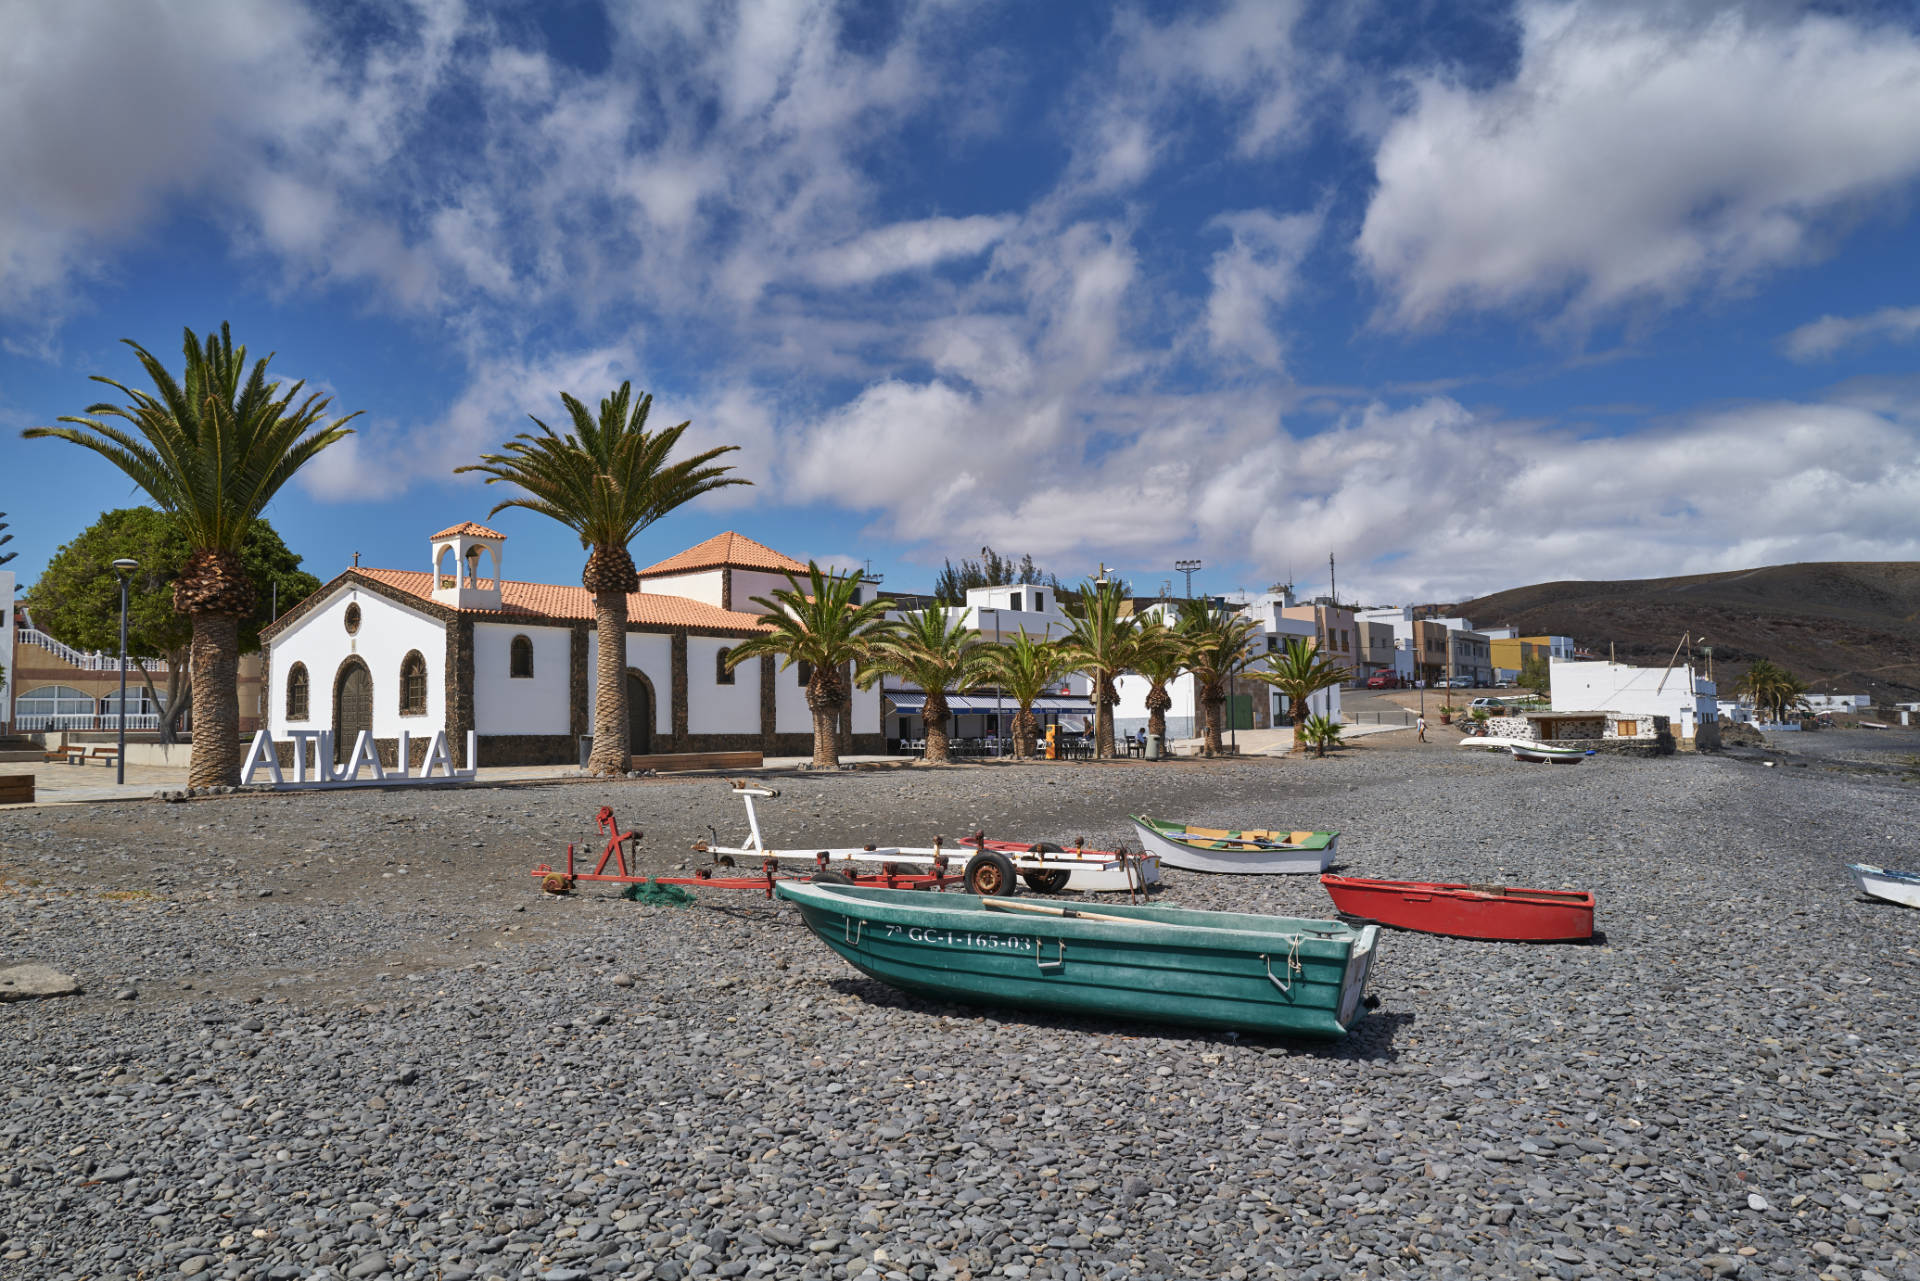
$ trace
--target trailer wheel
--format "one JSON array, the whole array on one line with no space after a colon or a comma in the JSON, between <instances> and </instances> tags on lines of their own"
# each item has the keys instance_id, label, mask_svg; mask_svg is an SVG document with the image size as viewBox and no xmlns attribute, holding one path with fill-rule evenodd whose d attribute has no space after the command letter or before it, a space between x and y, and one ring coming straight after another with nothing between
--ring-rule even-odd
<instances>
[{"instance_id":1,"label":"trailer wheel","mask_svg":"<svg viewBox=\"0 0 1920 1281\"><path fill-rule=\"evenodd\" d=\"M719 866L730 867L736 866L735 860L729 855L720 855L716 861Z\"/></svg>"},{"instance_id":2,"label":"trailer wheel","mask_svg":"<svg viewBox=\"0 0 1920 1281\"><path fill-rule=\"evenodd\" d=\"M1038 893L1053 894L1064 892L1071 877L1071 871L1067 869L1040 869L1022 874L1023 878L1031 889Z\"/></svg>"},{"instance_id":3,"label":"trailer wheel","mask_svg":"<svg viewBox=\"0 0 1920 1281\"><path fill-rule=\"evenodd\" d=\"M1004 854L993 850L982 850L969 860L963 876L963 882L968 892L982 896L995 896L1015 892L1016 877L1012 863Z\"/></svg>"},{"instance_id":4,"label":"trailer wheel","mask_svg":"<svg viewBox=\"0 0 1920 1281\"><path fill-rule=\"evenodd\" d=\"M572 879L563 873L552 873L542 878L541 887L544 892L554 895L563 895L569 893L572 888Z\"/></svg>"},{"instance_id":5,"label":"trailer wheel","mask_svg":"<svg viewBox=\"0 0 1920 1281\"><path fill-rule=\"evenodd\" d=\"M837 885L853 885L854 883L849 877L837 871L825 870L815 871L810 878L810 882L814 884Z\"/></svg>"},{"instance_id":6,"label":"trailer wheel","mask_svg":"<svg viewBox=\"0 0 1920 1281\"><path fill-rule=\"evenodd\" d=\"M1032 848L1032 852L1037 855L1058 854L1065 853L1061 846L1048 842L1043 841L1035 844Z\"/></svg>"}]
</instances>

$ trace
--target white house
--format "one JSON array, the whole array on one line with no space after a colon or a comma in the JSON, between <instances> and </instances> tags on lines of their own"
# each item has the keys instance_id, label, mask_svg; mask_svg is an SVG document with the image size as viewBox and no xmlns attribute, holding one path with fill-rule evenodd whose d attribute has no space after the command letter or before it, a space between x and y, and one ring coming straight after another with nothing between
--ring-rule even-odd
<instances>
[{"instance_id":1,"label":"white house","mask_svg":"<svg viewBox=\"0 0 1920 1281\"><path fill-rule=\"evenodd\" d=\"M350 750L359 730L370 730L389 765L402 730L420 754L436 729L457 747L475 730L481 764L573 763L581 757L580 739L590 734L598 675L593 596L583 587L508 580L503 575L503 534L468 521L431 536L431 571L350 567L262 632L269 729L277 741L295 729L334 729L337 754ZM634 753L741 750L792 756L811 752L812 726L802 665L777 672L777 660L763 659L727 672L723 661L734 643L761 630L760 614L735 608L805 572L804 564L729 531L640 571L640 590L627 597L627 671L630 739ZM880 698L874 691L857 691L841 735L843 750L880 751Z\"/></svg>"},{"instance_id":2,"label":"white house","mask_svg":"<svg viewBox=\"0 0 1920 1281\"><path fill-rule=\"evenodd\" d=\"M1809 693L1804 696L1810 709L1815 712L1836 712L1850 714L1872 712L1872 695L1861 694Z\"/></svg>"},{"instance_id":3,"label":"white house","mask_svg":"<svg viewBox=\"0 0 1920 1281\"><path fill-rule=\"evenodd\" d=\"M1668 717L1676 739L1693 740L1704 727L1714 726L1710 733L1716 737L1720 710L1715 683L1685 664L1662 668L1645 668L1604 661L1578 661L1550 658L1551 705L1555 712L1581 710Z\"/></svg>"}]
</instances>

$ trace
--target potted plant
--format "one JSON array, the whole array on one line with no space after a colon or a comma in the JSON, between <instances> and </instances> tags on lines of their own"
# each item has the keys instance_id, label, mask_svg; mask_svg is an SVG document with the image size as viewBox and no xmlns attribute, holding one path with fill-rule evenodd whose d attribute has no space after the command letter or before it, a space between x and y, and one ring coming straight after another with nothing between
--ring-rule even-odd
<instances>
[{"instance_id":1,"label":"potted plant","mask_svg":"<svg viewBox=\"0 0 1920 1281\"><path fill-rule=\"evenodd\" d=\"M1462 709L1456 706L1443 704L1438 707L1438 712L1441 724L1446 725L1451 724L1453 717Z\"/></svg>"}]
</instances>

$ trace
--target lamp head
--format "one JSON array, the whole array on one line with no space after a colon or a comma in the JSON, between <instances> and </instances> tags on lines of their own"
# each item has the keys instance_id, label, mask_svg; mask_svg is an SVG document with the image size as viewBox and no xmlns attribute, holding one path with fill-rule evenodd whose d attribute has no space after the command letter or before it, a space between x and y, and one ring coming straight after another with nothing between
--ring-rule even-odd
<instances>
[{"instance_id":1,"label":"lamp head","mask_svg":"<svg viewBox=\"0 0 1920 1281\"><path fill-rule=\"evenodd\" d=\"M139 562L135 559L128 557L116 558L111 563L113 569L122 576L129 575L139 567Z\"/></svg>"}]
</instances>

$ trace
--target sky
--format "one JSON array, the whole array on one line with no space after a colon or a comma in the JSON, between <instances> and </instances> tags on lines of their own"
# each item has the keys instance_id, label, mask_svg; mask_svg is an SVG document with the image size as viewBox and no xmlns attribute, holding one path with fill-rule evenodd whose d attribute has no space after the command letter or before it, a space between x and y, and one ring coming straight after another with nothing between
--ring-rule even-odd
<instances>
[{"instance_id":1,"label":"sky","mask_svg":"<svg viewBox=\"0 0 1920 1281\"><path fill-rule=\"evenodd\" d=\"M1178 5L856 0L246 3L0 0L0 497L24 582L101 510L142 500L112 466L71 445L18 434L117 395L92 376L139 383L130 338L179 368L183 331L218 328L361 417L269 506L268 517L323 581L350 563L427 569L431 532L487 513L503 494L451 469L562 413L560 391L594 404L625 380L654 395L653 426L689 422L688 445L730 445L743 486L704 497L641 533L631 550L641 566L730 527L804 560L873 569L889 590L926 591L941 563L994 547L1075 580L1105 564L1151 594L1195 558L1194 590L1324 589L1332 554L1343 599L1454 600L1547 579L1664 576L1811 560L1920 560L1920 14L1907 4L1224 1ZM578 582L578 539L544 516L501 513L507 578Z\"/></svg>"}]
</instances>

